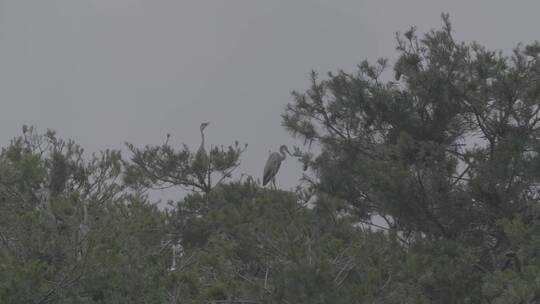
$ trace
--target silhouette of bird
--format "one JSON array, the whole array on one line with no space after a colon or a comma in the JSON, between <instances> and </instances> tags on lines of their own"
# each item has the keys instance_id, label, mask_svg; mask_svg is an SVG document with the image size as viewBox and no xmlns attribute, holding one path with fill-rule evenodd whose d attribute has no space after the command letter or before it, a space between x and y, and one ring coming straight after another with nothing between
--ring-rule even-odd
<instances>
[{"instance_id":1,"label":"silhouette of bird","mask_svg":"<svg viewBox=\"0 0 540 304\"><path fill-rule=\"evenodd\" d=\"M263 173L263 187L271 181L275 190L276 188L275 181L275 177L280 167L281 163L286 157L285 151L286 153L292 156L288 149L286 145L282 145L279 150L281 152L275 152L271 153L265 165Z\"/></svg>"},{"instance_id":2,"label":"silhouette of bird","mask_svg":"<svg viewBox=\"0 0 540 304\"><path fill-rule=\"evenodd\" d=\"M204 162L208 160L208 155L205 149L205 142L204 129L211 123L207 122L203 122L200 126L201 138L201 144L196 154L196 160Z\"/></svg>"},{"instance_id":3,"label":"silhouette of bird","mask_svg":"<svg viewBox=\"0 0 540 304\"><path fill-rule=\"evenodd\" d=\"M194 168L198 176L200 182L202 183L205 178L209 163L209 158L207 153L205 149L205 142L204 129L211 123L207 122L203 122L200 126L201 138L201 144L195 156Z\"/></svg>"}]
</instances>

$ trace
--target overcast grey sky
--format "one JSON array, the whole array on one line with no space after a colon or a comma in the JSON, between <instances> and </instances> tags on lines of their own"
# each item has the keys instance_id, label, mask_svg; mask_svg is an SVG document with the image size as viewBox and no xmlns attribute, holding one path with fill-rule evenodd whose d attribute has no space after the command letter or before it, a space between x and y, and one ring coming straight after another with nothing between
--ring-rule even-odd
<instances>
[{"instance_id":1,"label":"overcast grey sky","mask_svg":"<svg viewBox=\"0 0 540 304\"><path fill-rule=\"evenodd\" d=\"M450 13L457 39L468 41L476 40L492 49L501 49L508 53L518 42L530 42L539 39L539 1L438 1L282 0L214 0L0 0L0 144L5 147L13 136L20 134L22 124L32 124L42 130L55 129L62 137L74 139L88 151L122 147L125 140L139 145L161 143L168 132L172 134L171 143L178 145L182 142L195 146L199 143L199 125L201 121L212 121L207 130L208 142L215 144L229 144L236 140L249 144L240 171L259 177L270 150L276 150L280 144L298 144L282 129L280 117L293 89L302 90L307 87L309 71L313 69L323 73L339 69L352 70L363 59L396 58L394 32L407 30L410 25L416 25L420 33L440 26L440 12ZM292 161L285 161L277 184L291 189L301 175L300 167Z\"/></svg>"}]
</instances>

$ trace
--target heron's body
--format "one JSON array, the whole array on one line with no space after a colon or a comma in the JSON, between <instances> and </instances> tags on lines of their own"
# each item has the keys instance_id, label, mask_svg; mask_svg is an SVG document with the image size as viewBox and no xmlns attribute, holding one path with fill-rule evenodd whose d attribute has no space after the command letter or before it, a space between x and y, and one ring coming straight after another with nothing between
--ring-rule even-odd
<instances>
[{"instance_id":1,"label":"heron's body","mask_svg":"<svg viewBox=\"0 0 540 304\"><path fill-rule=\"evenodd\" d=\"M280 146L280 152L275 152L271 153L265 165L263 173L263 187L271 181L275 189L276 188L275 181L275 177L281 165L281 163L286 157L285 151L290 155L290 153L285 145Z\"/></svg>"},{"instance_id":2,"label":"heron's body","mask_svg":"<svg viewBox=\"0 0 540 304\"><path fill-rule=\"evenodd\" d=\"M210 124L207 122L201 124L200 128L201 136L201 144L195 156L195 161L194 166L198 176L200 182L203 183L208 170L209 164L209 158L204 146L205 146L205 142L204 129Z\"/></svg>"},{"instance_id":3,"label":"heron's body","mask_svg":"<svg viewBox=\"0 0 540 304\"><path fill-rule=\"evenodd\" d=\"M204 129L210 124L207 122L203 123L202 123L200 127L201 137L201 144L197 152L196 157L198 159L207 160L208 158L208 156L205 149L205 144Z\"/></svg>"}]
</instances>

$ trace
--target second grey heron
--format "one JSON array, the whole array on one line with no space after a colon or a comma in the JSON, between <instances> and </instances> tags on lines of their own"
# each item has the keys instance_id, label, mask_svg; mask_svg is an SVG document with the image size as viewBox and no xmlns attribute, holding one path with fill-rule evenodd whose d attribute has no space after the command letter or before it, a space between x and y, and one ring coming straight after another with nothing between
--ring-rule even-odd
<instances>
[{"instance_id":1,"label":"second grey heron","mask_svg":"<svg viewBox=\"0 0 540 304\"><path fill-rule=\"evenodd\" d=\"M285 151L286 153L292 156L288 149L286 145L282 145L279 150L281 152L275 152L271 153L265 165L263 173L263 187L271 181L275 190L276 188L275 181L275 177L280 167L281 163L286 157Z\"/></svg>"}]
</instances>

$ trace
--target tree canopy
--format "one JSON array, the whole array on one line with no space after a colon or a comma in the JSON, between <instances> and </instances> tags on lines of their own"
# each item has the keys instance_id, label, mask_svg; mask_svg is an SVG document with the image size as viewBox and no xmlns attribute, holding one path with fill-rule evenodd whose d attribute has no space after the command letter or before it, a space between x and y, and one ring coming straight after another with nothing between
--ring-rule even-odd
<instances>
[{"instance_id":1,"label":"tree canopy","mask_svg":"<svg viewBox=\"0 0 540 304\"><path fill-rule=\"evenodd\" d=\"M419 36L414 28L396 36L398 56L393 65L386 59L360 63L354 73L338 71L322 77L313 71L308 90L295 91L281 118L284 127L304 144L295 148L295 155L306 171L296 193L262 187L256 178L234 178L246 146L234 143L227 147L212 147L204 158L187 146L175 147L166 142L161 145L138 147L127 142L127 158L120 151L108 150L88 156L74 141L59 139L53 131L42 133L29 126L0 152L0 303L228 303L540 303L540 201L540 42L517 46L510 56L484 48L481 44L455 41L448 15L443 15L441 28ZM151 189L179 187L188 191L187 195L169 203L169 208L159 208L148 194Z\"/></svg>"}]
</instances>

